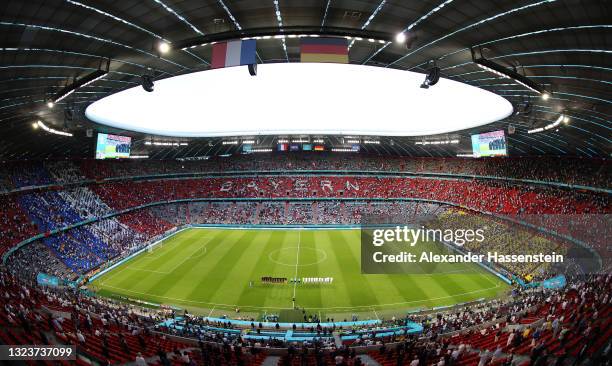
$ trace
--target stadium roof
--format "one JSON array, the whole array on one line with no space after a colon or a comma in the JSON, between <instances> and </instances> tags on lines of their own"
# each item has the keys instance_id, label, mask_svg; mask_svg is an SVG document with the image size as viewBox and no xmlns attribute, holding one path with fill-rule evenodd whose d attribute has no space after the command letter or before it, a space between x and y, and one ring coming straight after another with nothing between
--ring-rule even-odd
<instances>
[{"instance_id":1,"label":"stadium roof","mask_svg":"<svg viewBox=\"0 0 612 366\"><path fill-rule=\"evenodd\" d=\"M152 0L93 1L89 0L10 0L0 3L0 159L16 159L57 157L92 157L95 140L86 136L87 129L122 133L85 120L84 110L87 105L103 97L139 84L141 74L150 73L157 79L209 69L212 47L177 48L208 40L247 36L263 30L275 32L292 29L333 34L351 34L365 40L351 40L350 63L394 68L425 73L435 59L444 77L477 86L506 97L520 113L490 125L429 138L434 141L460 140L459 144L415 144L423 138L406 137L380 138L380 143L362 144L362 152L419 156L452 156L470 152L469 134L500 129L516 131L508 136L510 155L567 155L589 157L609 157L611 152L610 115L612 72L610 38L612 7L601 1L479 1L475 0L377 1L331 0L309 1L287 0L246 1ZM187 146L155 147L144 143L154 141L180 141L137 133L128 133L135 137L134 150L158 159L237 152L239 145L223 144L221 138L190 139ZM299 61L299 49L297 40L272 38L257 41L257 56L260 63ZM552 93L548 101L522 85L484 70L472 62L471 48L486 58L526 76ZM67 97L51 109L45 103L67 84L106 66L110 57L110 73ZM368 42L366 37L387 38L404 31L408 39L405 44ZM54 129L73 132L74 137L57 136L31 126L37 119ZM569 122L543 132L528 134L526 131L554 123L561 114L569 117ZM350 136L325 137L329 146L343 148ZM177 47L161 56L156 47L162 39ZM276 136L258 137L261 146L274 146ZM386 108L359 103L344 108Z\"/></svg>"}]
</instances>

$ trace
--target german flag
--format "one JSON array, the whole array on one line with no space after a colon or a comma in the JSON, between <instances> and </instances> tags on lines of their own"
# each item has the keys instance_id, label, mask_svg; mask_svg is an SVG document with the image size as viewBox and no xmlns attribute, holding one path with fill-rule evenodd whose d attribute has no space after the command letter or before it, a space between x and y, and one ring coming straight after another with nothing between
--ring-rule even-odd
<instances>
[{"instance_id":1,"label":"german flag","mask_svg":"<svg viewBox=\"0 0 612 366\"><path fill-rule=\"evenodd\" d=\"M300 44L301 62L339 63L348 63L348 42L346 38L307 37L309 38L300 38Z\"/></svg>"}]
</instances>

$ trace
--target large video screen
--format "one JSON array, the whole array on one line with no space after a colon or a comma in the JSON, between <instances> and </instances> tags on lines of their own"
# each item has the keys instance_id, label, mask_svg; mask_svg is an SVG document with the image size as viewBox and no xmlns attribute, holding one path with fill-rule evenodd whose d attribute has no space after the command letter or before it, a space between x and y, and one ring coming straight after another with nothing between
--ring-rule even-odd
<instances>
[{"instance_id":1,"label":"large video screen","mask_svg":"<svg viewBox=\"0 0 612 366\"><path fill-rule=\"evenodd\" d=\"M103 159L126 158L130 157L131 145L131 137L99 133L97 138L96 155L96 159Z\"/></svg>"},{"instance_id":2,"label":"large video screen","mask_svg":"<svg viewBox=\"0 0 612 366\"><path fill-rule=\"evenodd\" d=\"M475 157L500 156L504 156L507 155L507 146L504 131L502 130L480 134L474 135L471 136L473 153Z\"/></svg>"}]
</instances>

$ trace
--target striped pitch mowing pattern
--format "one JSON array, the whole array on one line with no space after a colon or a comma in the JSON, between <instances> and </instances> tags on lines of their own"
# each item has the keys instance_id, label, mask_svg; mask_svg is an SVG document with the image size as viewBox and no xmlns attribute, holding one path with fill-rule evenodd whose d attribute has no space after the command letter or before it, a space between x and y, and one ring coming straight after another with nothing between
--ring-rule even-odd
<instances>
[{"instance_id":1,"label":"striped pitch mowing pattern","mask_svg":"<svg viewBox=\"0 0 612 366\"><path fill-rule=\"evenodd\" d=\"M354 313L365 313L370 317L401 314L404 310L448 305L483 298L500 296L509 287L495 276L472 264L454 264L451 273L426 275L422 274L362 275L360 271L360 230L241 230L192 228L182 231L142 254L113 269L94 281L91 287L103 295L125 297L186 308L195 313L220 315L231 313L237 307L252 314L273 313L292 308L292 297L296 297L296 305L312 313L319 313L323 316L347 317ZM261 276L284 277L334 277L333 284L261 284Z\"/></svg>"}]
</instances>

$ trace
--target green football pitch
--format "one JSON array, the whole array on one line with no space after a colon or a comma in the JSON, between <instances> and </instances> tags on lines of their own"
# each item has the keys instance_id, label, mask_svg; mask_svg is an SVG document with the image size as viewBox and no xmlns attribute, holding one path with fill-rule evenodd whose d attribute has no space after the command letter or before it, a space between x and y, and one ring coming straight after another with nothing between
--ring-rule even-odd
<instances>
[{"instance_id":1,"label":"green football pitch","mask_svg":"<svg viewBox=\"0 0 612 366\"><path fill-rule=\"evenodd\" d=\"M208 315L251 316L257 318L264 314L281 314L293 308L292 298L296 298L296 306L321 317L349 318L353 314L373 318L404 314L409 310L429 308L500 296L509 288L495 276L473 264L454 264L454 273L420 274L388 274L367 275L361 274L360 259L360 230L229 230L193 228L182 231L99 277L90 286L101 295L126 298L175 306L186 309L193 313ZM265 276L290 278L319 277L334 277L333 284L286 283L280 284L264 284L260 279ZM240 314L235 313L236 308L240 308Z\"/></svg>"}]
</instances>

